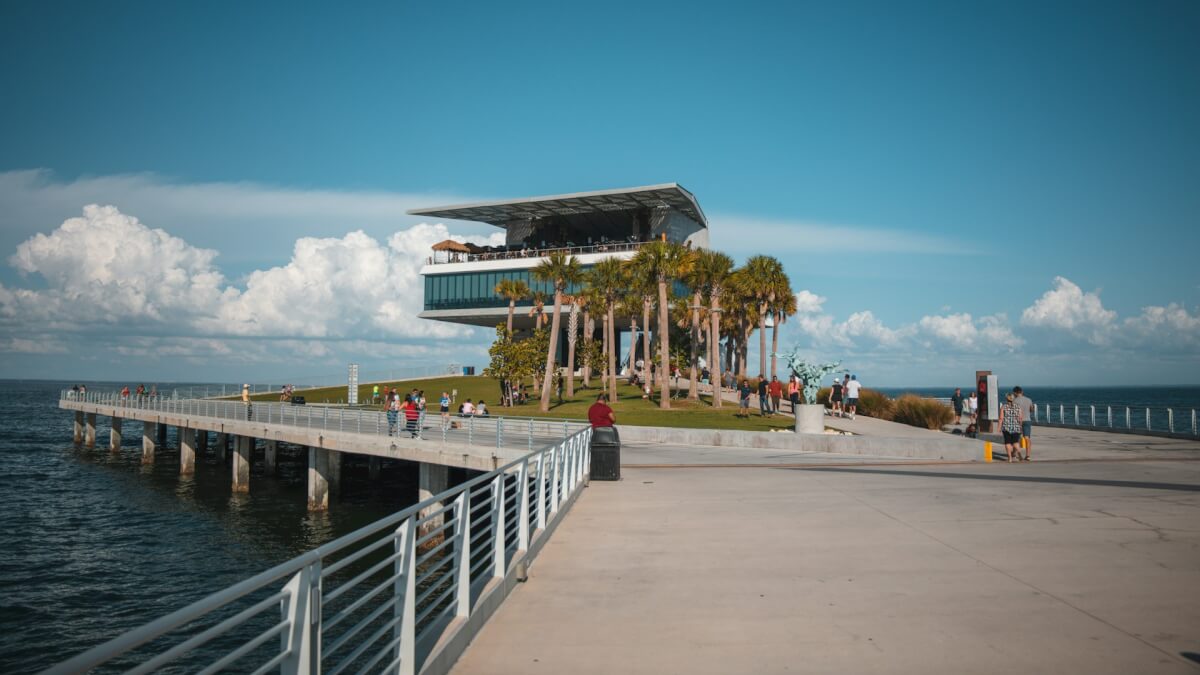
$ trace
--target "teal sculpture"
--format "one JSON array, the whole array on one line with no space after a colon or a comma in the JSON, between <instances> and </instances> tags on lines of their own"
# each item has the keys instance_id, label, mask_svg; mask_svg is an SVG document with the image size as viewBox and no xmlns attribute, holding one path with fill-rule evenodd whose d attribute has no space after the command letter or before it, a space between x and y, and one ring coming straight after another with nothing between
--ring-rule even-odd
<instances>
[{"instance_id":1,"label":"teal sculpture","mask_svg":"<svg viewBox=\"0 0 1200 675\"><path fill-rule=\"evenodd\" d=\"M808 405L816 404L816 396L820 385L820 381L825 375L835 371L840 365L840 361L821 365L811 364L801 357L799 347L795 347L790 353L772 355L781 357L786 361L790 369L803 383L803 393L804 403Z\"/></svg>"}]
</instances>

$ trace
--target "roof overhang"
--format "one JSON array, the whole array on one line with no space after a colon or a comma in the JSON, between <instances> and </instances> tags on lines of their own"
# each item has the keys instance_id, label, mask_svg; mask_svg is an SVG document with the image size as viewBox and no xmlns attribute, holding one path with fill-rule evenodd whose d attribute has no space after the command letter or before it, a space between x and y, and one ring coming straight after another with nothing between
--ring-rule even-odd
<instances>
[{"instance_id":1,"label":"roof overhang","mask_svg":"<svg viewBox=\"0 0 1200 675\"><path fill-rule=\"evenodd\" d=\"M658 185L517 199L475 203L409 210L407 214L487 223L503 228L510 222L600 212L626 211L647 208L673 208L706 229L707 220L694 196L675 182Z\"/></svg>"}]
</instances>

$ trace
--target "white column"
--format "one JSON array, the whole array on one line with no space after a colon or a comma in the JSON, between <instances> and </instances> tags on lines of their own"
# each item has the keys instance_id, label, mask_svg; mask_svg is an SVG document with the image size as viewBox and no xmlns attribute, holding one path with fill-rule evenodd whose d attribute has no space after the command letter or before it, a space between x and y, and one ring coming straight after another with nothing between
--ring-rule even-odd
<instances>
[{"instance_id":1,"label":"white column","mask_svg":"<svg viewBox=\"0 0 1200 675\"><path fill-rule=\"evenodd\" d=\"M232 491L236 493L244 493L249 492L251 454L255 439L251 437L238 435L236 439L232 465Z\"/></svg>"},{"instance_id":2,"label":"white column","mask_svg":"<svg viewBox=\"0 0 1200 675\"><path fill-rule=\"evenodd\" d=\"M418 502L423 502L448 489L448 466L424 462L419 462ZM444 521L443 515L438 515L422 525L418 530L418 536L422 536L429 531L440 527ZM435 502L421 509L418 517L424 517L442 508L442 502ZM434 539L422 545L426 547L436 545L442 541L442 537L434 537Z\"/></svg>"},{"instance_id":3,"label":"white column","mask_svg":"<svg viewBox=\"0 0 1200 675\"><path fill-rule=\"evenodd\" d=\"M273 440L265 440L265 463L267 472L272 474L276 471L277 457L277 441Z\"/></svg>"},{"instance_id":4,"label":"white column","mask_svg":"<svg viewBox=\"0 0 1200 675\"><path fill-rule=\"evenodd\" d=\"M110 437L110 450L113 452L119 452L121 446L122 430L122 418L115 416L111 418Z\"/></svg>"},{"instance_id":5,"label":"white column","mask_svg":"<svg viewBox=\"0 0 1200 675\"><path fill-rule=\"evenodd\" d=\"M157 423L146 420L143 424L142 445L143 452L142 459L142 464L150 464L154 462L156 446L155 438Z\"/></svg>"},{"instance_id":6,"label":"white column","mask_svg":"<svg viewBox=\"0 0 1200 675\"><path fill-rule=\"evenodd\" d=\"M83 437L83 429L84 423L82 411L75 411L74 414L73 437L73 441L76 445L81 444Z\"/></svg>"},{"instance_id":7,"label":"white column","mask_svg":"<svg viewBox=\"0 0 1200 675\"><path fill-rule=\"evenodd\" d=\"M329 506L328 463L328 453L325 449L309 446L308 475L308 510L313 511L326 511Z\"/></svg>"},{"instance_id":8,"label":"white column","mask_svg":"<svg viewBox=\"0 0 1200 675\"><path fill-rule=\"evenodd\" d=\"M190 475L195 473L195 430L183 427L178 427L180 454L180 475Z\"/></svg>"},{"instance_id":9,"label":"white column","mask_svg":"<svg viewBox=\"0 0 1200 675\"><path fill-rule=\"evenodd\" d=\"M85 417L86 421L85 428L85 446L91 448L95 446L96 438L96 413L87 413Z\"/></svg>"}]
</instances>

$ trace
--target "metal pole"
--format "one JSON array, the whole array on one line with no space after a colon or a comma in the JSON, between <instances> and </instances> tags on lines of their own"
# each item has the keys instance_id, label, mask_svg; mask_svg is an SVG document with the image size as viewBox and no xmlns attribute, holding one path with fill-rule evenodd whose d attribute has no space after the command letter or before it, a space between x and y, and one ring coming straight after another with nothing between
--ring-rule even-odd
<instances>
[{"instance_id":1,"label":"metal pole","mask_svg":"<svg viewBox=\"0 0 1200 675\"><path fill-rule=\"evenodd\" d=\"M1075 417L1075 425L1079 427L1079 407L1077 403L1074 407Z\"/></svg>"},{"instance_id":2,"label":"metal pole","mask_svg":"<svg viewBox=\"0 0 1200 675\"><path fill-rule=\"evenodd\" d=\"M1095 405L1090 405L1091 426L1096 426Z\"/></svg>"},{"instance_id":3,"label":"metal pole","mask_svg":"<svg viewBox=\"0 0 1200 675\"><path fill-rule=\"evenodd\" d=\"M1173 413L1173 409L1169 408L1167 409L1168 415L1168 430L1170 433L1174 433Z\"/></svg>"},{"instance_id":4,"label":"metal pole","mask_svg":"<svg viewBox=\"0 0 1200 675\"><path fill-rule=\"evenodd\" d=\"M1060 424L1065 424L1065 420L1064 407L1061 403L1060 405Z\"/></svg>"},{"instance_id":5,"label":"metal pole","mask_svg":"<svg viewBox=\"0 0 1200 675\"><path fill-rule=\"evenodd\" d=\"M1112 428L1113 426L1112 407L1107 405L1107 410L1108 428Z\"/></svg>"},{"instance_id":6,"label":"metal pole","mask_svg":"<svg viewBox=\"0 0 1200 675\"><path fill-rule=\"evenodd\" d=\"M1150 409L1146 408L1145 412L1146 428L1148 431L1151 430L1151 416Z\"/></svg>"},{"instance_id":7,"label":"metal pole","mask_svg":"<svg viewBox=\"0 0 1200 675\"><path fill-rule=\"evenodd\" d=\"M1126 425L1127 429L1131 429L1131 414L1130 409L1127 405L1125 410L1126 414L1125 416L1126 420Z\"/></svg>"}]
</instances>

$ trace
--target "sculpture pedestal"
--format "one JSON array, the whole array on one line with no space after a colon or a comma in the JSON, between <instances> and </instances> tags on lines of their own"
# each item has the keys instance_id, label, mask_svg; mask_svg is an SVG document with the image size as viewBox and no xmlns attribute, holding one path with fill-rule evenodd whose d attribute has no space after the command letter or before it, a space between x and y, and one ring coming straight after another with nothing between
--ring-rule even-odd
<instances>
[{"instance_id":1,"label":"sculpture pedestal","mask_svg":"<svg viewBox=\"0 0 1200 675\"><path fill-rule=\"evenodd\" d=\"M823 405L816 404L810 405L806 404L797 406L795 420L795 433L820 434L824 432L824 423L823 421L825 409Z\"/></svg>"}]
</instances>

